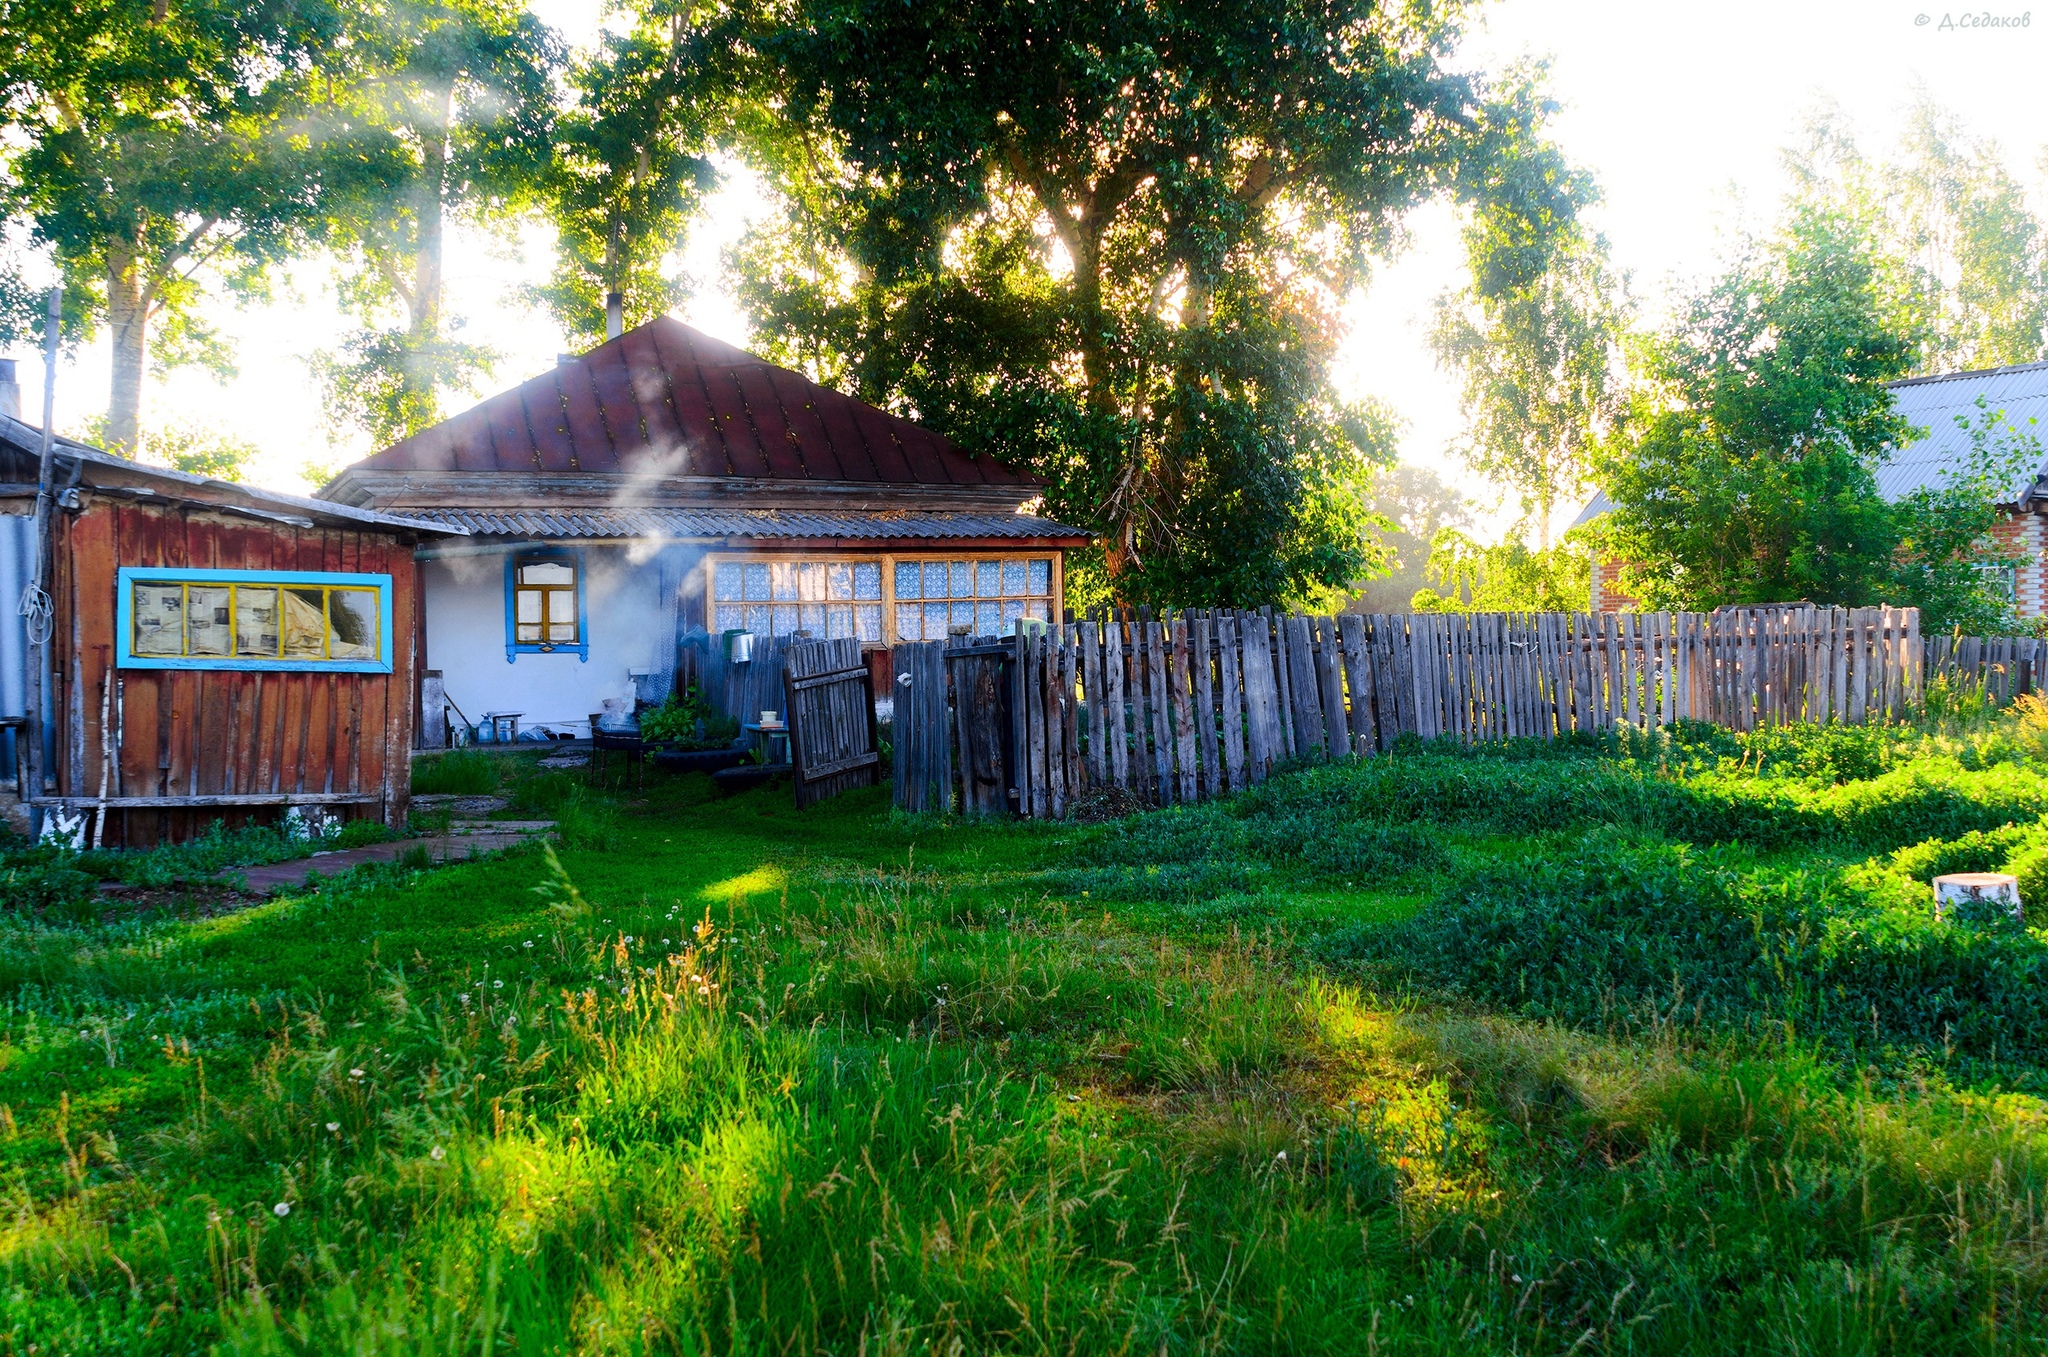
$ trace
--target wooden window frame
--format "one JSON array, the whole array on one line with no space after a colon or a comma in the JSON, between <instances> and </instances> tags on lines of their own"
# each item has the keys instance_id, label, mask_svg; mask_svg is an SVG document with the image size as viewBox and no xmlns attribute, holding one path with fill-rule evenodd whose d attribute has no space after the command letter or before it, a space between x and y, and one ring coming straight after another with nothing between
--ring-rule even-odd
<instances>
[{"instance_id":1,"label":"wooden window frame","mask_svg":"<svg viewBox=\"0 0 2048 1357\"><path fill-rule=\"evenodd\" d=\"M838 548L828 550L708 551L703 559L704 624L708 635L720 635L716 623L715 570L723 562L769 564L832 561L876 561L882 566L882 641L860 643L867 649L888 649L902 641L896 629L895 565L912 562L1030 558L1048 558L1051 563L1050 591L1047 597L1050 625L1057 625L1063 616L1064 588L1064 551L1054 547L1026 547L1003 549L978 548L949 551L941 549L893 552L865 553Z\"/></svg>"},{"instance_id":2,"label":"wooden window frame","mask_svg":"<svg viewBox=\"0 0 2048 1357\"><path fill-rule=\"evenodd\" d=\"M584 553L579 547L518 547L505 554L505 593L506 657L508 664L515 663L519 655L573 654L583 663L588 663L589 629L586 602L586 574ZM520 642L517 636L518 567L525 563L563 563L573 569L577 640L572 643Z\"/></svg>"},{"instance_id":3,"label":"wooden window frame","mask_svg":"<svg viewBox=\"0 0 2048 1357\"><path fill-rule=\"evenodd\" d=\"M116 668L127 669L225 670L246 672L393 673L393 577L387 574L119 567L116 578ZM375 591L377 596L378 657L371 660L302 659L254 656L137 655L133 650L133 593L137 584L324 588Z\"/></svg>"}]
</instances>

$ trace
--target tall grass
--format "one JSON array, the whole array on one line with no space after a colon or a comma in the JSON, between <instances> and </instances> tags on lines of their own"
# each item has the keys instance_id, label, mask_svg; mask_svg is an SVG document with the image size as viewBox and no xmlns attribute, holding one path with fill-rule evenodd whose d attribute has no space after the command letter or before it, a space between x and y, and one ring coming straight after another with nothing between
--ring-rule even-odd
<instances>
[{"instance_id":1,"label":"tall grass","mask_svg":"<svg viewBox=\"0 0 2048 1357\"><path fill-rule=\"evenodd\" d=\"M488 752L472 748L462 748L426 756L415 756L411 768L411 792L415 795L453 794L482 795L497 791L502 780L500 760Z\"/></svg>"},{"instance_id":2,"label":"tall grass","mask_svg":"<svg viewBox=\"0 0 2048 1357\"><path fill-rule=\"evenodd\" d=\"M2030 1352L2048 1342L2048 1107L2041 1097L2039 936L1933 920L1924 875L1953 862L2015 861L2040 848L2037 769L2017 751L1971 766L1937 733L1895 730L1874 738L1797 732L1744 741L1689 732L1487 752L1412 749L1367 765L1297 771L1233 802L1086 829L947 825L890 818L873 792L798 815L771 794L718 802L656 781L645 812L621 812L566 777L521 783L518 808L598 824L553 854L388 876L223 920L76 926L0 915L0 1163L12 1200L0 1232L9 1342L47 1352L1632 1352ZM1275 904L1263 928L1199 906L1252 892ZM1374 909L1373 892L1422 898L1405 919ZM1352 897L1371 925L1328 913Z\"/></svg>"}]
</instances>

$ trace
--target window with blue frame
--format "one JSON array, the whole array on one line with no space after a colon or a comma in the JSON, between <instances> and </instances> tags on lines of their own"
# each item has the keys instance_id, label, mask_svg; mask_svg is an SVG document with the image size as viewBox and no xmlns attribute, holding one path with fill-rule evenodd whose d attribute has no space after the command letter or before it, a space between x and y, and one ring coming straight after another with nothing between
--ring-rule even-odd
<instances>
[{"instance_id":1,"label":"window with blue frame","mask_svg":"<svg viewBox=\"0 0 2048 1357\"><path fill-rule=\"evenodd\" d=\"M125 668L170 668L391 673L392 577L384 574L123 568L117 575L117 666Z\"/></svg>"},{"instance_id":2,"label":"window with blue frame","mask_svg":"<svg viewBox=\"0 0 2048 1357\"><path fill-rule=\"evenodd\" d=\"M583 562L580 552L569 549L538 549L514 553L506 559L507 657L509 663L522 653L572 653L587 661L587 620L583 600Z\"/></svg>"}]
</instances>

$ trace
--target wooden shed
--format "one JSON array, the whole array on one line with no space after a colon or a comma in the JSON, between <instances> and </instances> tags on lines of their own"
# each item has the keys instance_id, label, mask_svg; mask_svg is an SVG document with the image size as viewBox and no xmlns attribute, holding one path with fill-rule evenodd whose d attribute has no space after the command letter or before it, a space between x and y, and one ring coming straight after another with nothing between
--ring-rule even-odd
<instances>
[{"instance_id":1,"label":"wooden shed","mask_svg":"<svg viewBox=\"0 0 2048 1357\"><path fill-rule=\"evenodd\" d=\"M0 655L23 655L18 683L43 731L40 751L31 739L19 762L42 765L19 778L18 793L38 824L71 825L83 814L90 841L133 847L192 836L216 821L274 820L296 805L314 814L404 822L415 721L420 619L416 548L423 539L460 535L459 529L137 464L67 440L57 441L45 587L51 603L49 641L40 648L44 680L31 682L36 657L19 645L0 647ZM0 514L12 518L10 538L25 538L38 484L38 430L0 417ZM0 574L17 575L33 558L33 551L16 551Z\"/></svg>"}]
</instances>

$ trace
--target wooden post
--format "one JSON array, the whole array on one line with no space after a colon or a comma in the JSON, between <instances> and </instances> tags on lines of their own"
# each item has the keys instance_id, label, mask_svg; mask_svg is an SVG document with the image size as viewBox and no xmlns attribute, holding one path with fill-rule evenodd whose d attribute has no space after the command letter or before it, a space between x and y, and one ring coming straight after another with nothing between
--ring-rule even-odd
<instances>
[{"instance_id":1,"label":"wooden post","mask_svg":"<svg viewBox=\"0 0 2048 1357\"><path fill-rule=\"evenodd\" d=\"M1220 693L1220 732L1223 762L1229 791L1241 790L1247 785L1245 761L1246 705L1239 650L1238 619L1227 613L1216 620L1218 647L1218 677Z\"/></svg>"},{"instance_id":2,"label":"wooden post","mask_svg":"<svg viewBox=\"0 0 2048 1357\"><path fill-rule=\"evenodd\" d=\"M1224 787L1219 760L1217 708L1214 681L1215 656L1212 618L1206 610L1194 618L1191 634L1191 659L1194 682L1194 719L1198 738L1202 796L1210 798L1222 795Z\"/></svg>"},{"instance_id":3,"label":"wooden post","mask_svg":"<svg viewBox=\"0 0 2048 1357\"><path fill-rule=\"evenodd\" d=\"M1130 791L1128 736L1125 700L1125 667L1122 642L1122 626L1117 614L1111 610L1105 620L1103 666L1105 671L1104 698L1106 719L1103 728L1109 774L1115 786L1124 791Z\"/></svg>"},{"instance_id":4,"label":"wooden post","mask_svg":"<svg viewBox=\"0 0 2048 1357\"><path fill-rule=\"evenodd\" d=\"M1170 620L1171 640L1167 652L1167 681L1175 757L1178 768L1177 794L1182 803L1194 803L1199 795L1194 729L1190 708L1191 698L1190 656L1187 619L1184 613Z\"/></svg>"}]
</instances>

